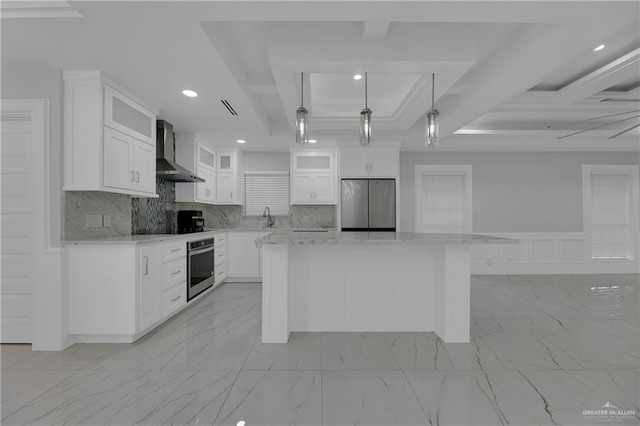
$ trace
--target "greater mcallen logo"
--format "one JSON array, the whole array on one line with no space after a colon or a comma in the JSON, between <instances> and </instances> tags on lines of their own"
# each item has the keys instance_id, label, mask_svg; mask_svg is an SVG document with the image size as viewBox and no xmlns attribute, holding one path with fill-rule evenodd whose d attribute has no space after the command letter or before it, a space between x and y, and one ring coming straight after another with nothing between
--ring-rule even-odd
<instances>
[{"instance_id":1,"label":"greater mcallen logo","mask_svg":"<svg viewBox=\"0 0 640 426\"><path fill-rule=\"evenodd\" d=\"M600 409L594 410L583 410L583 417L589 419L599 422L619 422L630 419L635 417L636 413L635 410L623 410L607 401Z\"/></svg>"}]
</instances>

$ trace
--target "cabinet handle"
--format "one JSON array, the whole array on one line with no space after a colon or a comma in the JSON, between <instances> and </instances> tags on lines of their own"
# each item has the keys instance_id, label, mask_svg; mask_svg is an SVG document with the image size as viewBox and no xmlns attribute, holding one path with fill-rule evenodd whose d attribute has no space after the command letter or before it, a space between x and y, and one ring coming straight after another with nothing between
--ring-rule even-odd
<instances>
[{"instance_id":1,"label":"cabinet handle","mask_svg":"<svg viewBox=\"0 0 640 426\"><path fill-rule=\"evenodd\" d=\"M182 296L178 296L176 297L172 299L171 298L171 302L174 302L180 299L181 297Z\"/></svg>"},{"instance_id":2,"label":"cabinet handle","mask_svg":"<svg viewBox=\"0 0 640 426\"><path fill-rule=\"evenodd\" d=\"M177 252L182 250L179 248L171 250L171 252Z\"/></svg>"},{"instance_id":3,"label":"cabinet handle","mask_svg":"<svg viewBox=\"0 0 640 426\"><path fill-rule=\"evenodd\" d=\"M172 275L176 275L182 272L180 271L182 270L179 270L174 272L173 271Z\"/></svg>"},{"instance_id":4,"label":"cabinet handle","mask_svg":"<svg viewBox=\"0 0 640 426\"><path fill-rule=\"evenodd\" d=\"M220 258L224 256L223 254L218 254L217 257Z\"/></svg>"},{"instance_id":5,"label":"cabinet handle","mask_svg":"<svg viewBox=\"0 0 640 426\"><path fill-rule=\"evenodd\" d=\"M144 275L148 275L149 263L149 258L148 256L144 256L145 262L145 270Z\"/></svg>"},{"instance_id":6,"label":"cabinet handle","mask_svg":"<svg viewBox=\"0 0 640 426\"><path fill-rule=\"evenodd\" d=\"M135 179L135 173L132 169L131 174L131 181L132 183Z\"/></svg>"},{"instance_id":7,"label":"cabinet handle","mask_svg":"<svg viewBox=\"0 0 640 426\"><path fill-rule=\"evenodd\" d=\"M136 172L136 182L139 182L140 180L140 173L138 172Z\"/></svg>"},{"instance_id":8,"label":"cabinet handle","mask_svg":"<svg viewBox=\"0 0 640 426\"><path fill-rule=\"evenodd\" d=\"M230 194L230 198L233 199L233 191L231 191Z\"/></svg>"},{"instance_id":9,"label":"cabinet handle","mask_svg":"<svg viewBox=\"0 0 640 426\"><path fill-rule=\"evenodd\" d=\"M369 167L370 167L370 171L374 170L373 169L373 164L370 164Z\"/></svg>"}]
</instances>

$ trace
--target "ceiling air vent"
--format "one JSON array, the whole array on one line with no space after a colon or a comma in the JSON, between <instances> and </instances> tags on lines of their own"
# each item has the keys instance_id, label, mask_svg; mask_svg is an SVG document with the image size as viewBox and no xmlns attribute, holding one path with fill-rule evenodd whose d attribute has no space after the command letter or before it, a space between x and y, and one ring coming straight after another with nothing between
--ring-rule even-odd
<instances>
[{"instance_id":1,"label":"ceiling air vent","mask_svg":"<svg viewBox=\"0 0 640 426\"><path fill-rule=\"evenodd\" d=\"M238 114L232 106L228 100L226 100L222 99L221 101L230 113L230 114L234 116L238 116Z\"/></svg>"}]
</instances>

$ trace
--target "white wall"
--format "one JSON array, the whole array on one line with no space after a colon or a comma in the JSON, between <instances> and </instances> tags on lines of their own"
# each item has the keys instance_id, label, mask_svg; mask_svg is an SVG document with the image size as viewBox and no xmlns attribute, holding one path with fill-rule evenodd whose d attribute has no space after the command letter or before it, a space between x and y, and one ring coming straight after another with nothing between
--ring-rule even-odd
<instances>
[{"instance_id":1,"label":"white wall","mask_svg":"<svg viewBox=\"0 0 640 426\"><path fill-rule=\"evenodd\" d=\"M640 153L584 152L562 153L442 153L431 151L418 152L400 152L400 231L413 231L415 226L415 189L414 182L415 164L472 164L473 192L473 233L555 232L583 232L582 197L582 164L640 164Z\"/></svg>"},{"instance_id":2,"label":"white wall","mask_svg":"<svg viewBox=\"0 0 640 426\"><path fill-rule=\"evenodd\" d=\"M243 167L245 171L290 171L290 156L289 152L243 152Z\"/></svg>"}]
</instances>

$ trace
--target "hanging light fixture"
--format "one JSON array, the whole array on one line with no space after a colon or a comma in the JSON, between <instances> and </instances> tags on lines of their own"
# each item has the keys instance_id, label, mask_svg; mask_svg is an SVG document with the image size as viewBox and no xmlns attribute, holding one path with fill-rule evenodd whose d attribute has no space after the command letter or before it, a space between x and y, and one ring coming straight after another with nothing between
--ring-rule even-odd
<instances>
[{"instance_id":1,"label":"hanging light fixture","mask_svg":"<svg viewBox=\"0 0 640 426\"><path fill-rule=\"evenodd\" d=\"M367 74L365 71L365 109L362 110L360 114L360 144L366 146L371 144L371 117L372 111L368 108L367 101L368 103L367 94Z\"/></svg>"},{"instance_id":2,"label":"hanging light fixture","mask_svg":"<svg viewBox=\"0 0 640 426\"><path fill-rule=\"evenodd\" d=\"M436 147L438 142L439 126L439 112L435 108L434 103L435 81L435 74L432 74L432 107L431 111L427 113L426 120L426 131L425 140L426 146L431 148Z\"/></svg>"},{"instance_id":3,"label":"hanging light fixture","mask_svg":"<svg viewBox=\"0 0 640 426\"><path fill-rule=\"evenodd\" d=\"M304 96L304 84L303 86L304 73L301 73L301 106L297 109L296 114L296 143L301 144L306 144L309 142L308 135L308 111L304 108L303 104Z\"/></svg>"}]
</instances>

